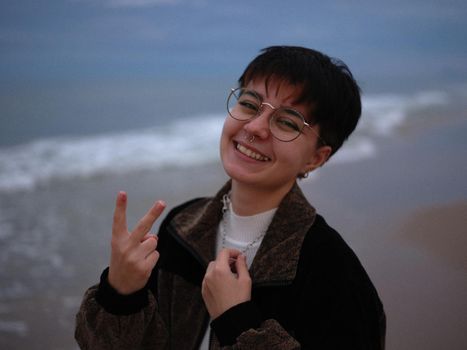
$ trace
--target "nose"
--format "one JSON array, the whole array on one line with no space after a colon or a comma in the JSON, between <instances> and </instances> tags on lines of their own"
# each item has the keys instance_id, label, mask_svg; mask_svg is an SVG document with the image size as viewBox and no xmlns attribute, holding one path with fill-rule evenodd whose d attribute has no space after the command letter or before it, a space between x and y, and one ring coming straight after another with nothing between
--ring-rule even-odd
<instances>
[{"instance_id":1,"label":"nose","mask_svg":"<svg viewBox=\"0 0 467 350\"><path fill-rule=\"evenodd\" d=\"M246 123L245 122L244 129L250 134L256 136L262 139L266 139L269 137L270 133L269 121L276 108L269 103L263 102L261 108L259 115ZM270 107L265 109L265 106Z\"/></svg>"}]
</instances>

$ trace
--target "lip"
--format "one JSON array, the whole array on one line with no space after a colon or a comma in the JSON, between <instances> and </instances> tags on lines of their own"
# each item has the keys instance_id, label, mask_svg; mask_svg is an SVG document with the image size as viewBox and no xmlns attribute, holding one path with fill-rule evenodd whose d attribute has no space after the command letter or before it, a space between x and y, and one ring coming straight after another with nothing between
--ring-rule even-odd
<instances>
[{"instance_id":1,"label":"lip","mask_svg":"<svg viewBox=\"0 0 467 350\"><path fill-rule=\"evenodd\" d=\"M250 145L240 141L233 140L233 146L236 153L244 159L257 163L265 163L271 161L271 158L260 151L256 148ZM265 158L268 158L265 160L261 160L252 158L246 155L239 150L237 148L238 145L242 146L252 151L253 152L258 154Z\"/></svg>"}]
</instances>

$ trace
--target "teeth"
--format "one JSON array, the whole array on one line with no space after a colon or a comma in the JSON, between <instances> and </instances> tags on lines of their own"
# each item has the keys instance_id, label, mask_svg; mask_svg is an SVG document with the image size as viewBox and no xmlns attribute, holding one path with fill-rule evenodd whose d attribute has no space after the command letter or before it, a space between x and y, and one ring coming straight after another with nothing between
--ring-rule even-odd
<instances>
[{"instance_id":1,"label":"teeth","mask_svg":"<svg viewBox=\"0 0 467 350\"><path fill-rule=\"evenodd\" d=\"M244 154L251 158L261 161L267 161L271 160L269 158L255 152L239 144L237 144L236 148L243 154Z\"/></svg>"}]
</instances>

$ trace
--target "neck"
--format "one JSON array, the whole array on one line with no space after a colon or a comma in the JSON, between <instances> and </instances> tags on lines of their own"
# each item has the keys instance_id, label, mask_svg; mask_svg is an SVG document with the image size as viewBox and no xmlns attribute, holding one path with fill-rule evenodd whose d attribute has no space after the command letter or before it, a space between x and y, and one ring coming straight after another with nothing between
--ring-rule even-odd
<instances>
[{"instance_id":1,"label":"neck","mask_svg":"<svg viewBox=\"0 0 467 350\"><path fill-rule=\"evenodd\" d=\"M276 208L277 208L284 197L290 190L294 183L274 190L267 188L260 188L256 185L249 185L241 184L234 180L232 180L231 197L231 201L234 212L238 215L243 216L250 216Z\"/></svg>"}]
</instances>

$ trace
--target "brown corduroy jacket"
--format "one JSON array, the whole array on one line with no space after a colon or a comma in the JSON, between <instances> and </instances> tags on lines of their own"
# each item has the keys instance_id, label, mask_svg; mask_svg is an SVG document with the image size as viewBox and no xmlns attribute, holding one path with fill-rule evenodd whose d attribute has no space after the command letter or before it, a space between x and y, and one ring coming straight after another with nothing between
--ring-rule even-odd
<instances>
[{"instance_id":1,"label":"brown corduroy jacket","mask_svg":"<svg viewBox=\"0 0 467 350\"><path fill-rule=\"evenodd\" d=\"M337 232L331 228L306 200L296 184L282 201L249 270L253 284L251 301L232 307L210 324L213 329L210 349L321 349L384 349L385 315L377 293L359 260ZM121 296L107 283L107 270L102 274L100 284L90 288L86 293L76 320L75 336L82 349L197 349L208 326L209 316L201 296L201 283L208 263L214 259L217 227L222 215L221 197L231 189L229 182L215 197L190 201L172 210L160 226L158 248L160 258L145 288L129 296Z\"/></svg>"}]
</instances>

